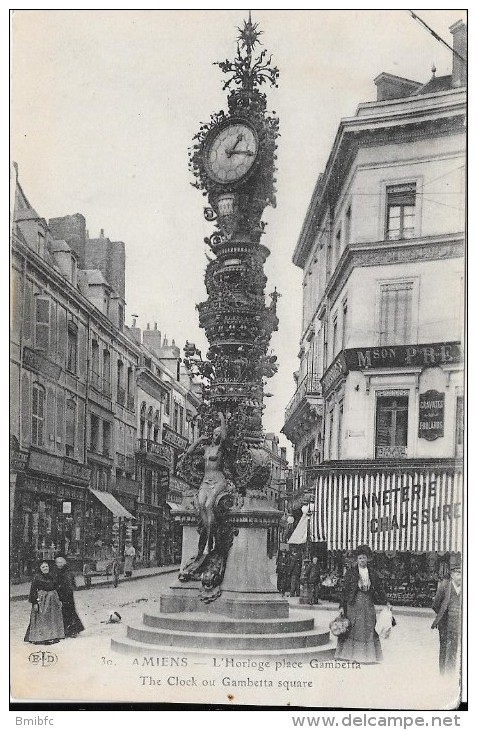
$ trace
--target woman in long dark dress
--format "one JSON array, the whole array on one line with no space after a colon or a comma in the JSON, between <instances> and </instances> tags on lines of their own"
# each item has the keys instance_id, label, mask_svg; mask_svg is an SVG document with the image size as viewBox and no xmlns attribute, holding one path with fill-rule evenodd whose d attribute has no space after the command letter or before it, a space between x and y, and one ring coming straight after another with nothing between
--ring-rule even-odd
<instances>
[{"instance_id":1,"label":"woman in long dark dress","mask_svg":"<svg viewBox=\"0 0 477 730\"><path fill-rule=\"evenodd\" d=\"M62 604L62 611L66 637L74 638L85 628L77 614L74 599L75 582L73 575L67 566L66 559L62 556L57 556L55 562L57 570L58 594Z\"/></svg>"},{"instance_id":2,"label":"woman in long dark dress","mask_svg":"<svg viewBox=\"0 0 477 730\"><path fill-rule=\"evenodd\" d=\"M360 663L367 664L382 662L383 656L379 637L375 630L376 618L375 604L385 604L390 607L379 577L376 573L368 564L372 554L369 546L359 546L355 553L357 560L356 565L348 570L345 576L342 598L340 604L340 614L350 620L350 628L346 634L339 636L335 655L335 659L346 660L353 660Z\"/></svg>"},{"instance_id":3,"label":"woman in long dark dress","mask_svg":"<svg viewBox=\"0 0 477 730\"><path fill-rule=\"evenodd\" d=\"M32 581L28 600L32 605L29 624L23 641L35 644L49 644L56 643L65 637L62 609L57 590L57 584L55 578L51 575L49 565L46 561L42 561Z\"/></svg>"}]
</instances>

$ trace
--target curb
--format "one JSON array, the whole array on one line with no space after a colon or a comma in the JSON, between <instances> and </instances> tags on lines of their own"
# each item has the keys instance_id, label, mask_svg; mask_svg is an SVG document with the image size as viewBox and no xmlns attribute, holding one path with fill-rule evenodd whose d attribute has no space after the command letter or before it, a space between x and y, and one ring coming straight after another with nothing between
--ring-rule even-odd
<instances>
[{"instance_id":1,"label":"curb","mask_svg":"<svg viewBox=\"0 0 477 730\"><path fill-rule=\"evenodd\" d=\"M434 612L431 607L394 606L393 604L392 609L394 615L426 617L436 617ZM329 611L338 611L339 607L338 603L334 603L322 602L319 604L312 605L308 604L293 603L289 601L290 608L302 610L314 610L318 611L322 610Z\"/></svg>"},{"instance_id":2,"label":"curb","mask_svg":"<svg viewBox=\"0 0 477 730\"><path fill-rule=\"evenodd\" d=\"M168 566L163 568L159 568L155 571L144 575L133 575L129 577L123 577L120 581L120 585L126 582L139 580L149 578L156 577L160 575L176 572L178 571L180 566ZM84 584L77 587L75 592L88 590L92 590L98 588L103 589L101 588L113 587L111 580L102 580L93 584L88 589ZM27 593L15 595L10 595L10 600L11 602L27 600L29 595L29 591L25 592Z\"/></svg>"}]
</instances>

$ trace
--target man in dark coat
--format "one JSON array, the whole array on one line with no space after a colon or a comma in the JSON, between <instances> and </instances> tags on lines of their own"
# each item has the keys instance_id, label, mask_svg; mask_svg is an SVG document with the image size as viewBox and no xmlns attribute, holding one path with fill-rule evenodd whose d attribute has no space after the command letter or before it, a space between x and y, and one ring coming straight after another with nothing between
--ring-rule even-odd
<instances>
[{"instance_id":1,"label":"man in dark coat","mask_svg":"<svg viewBox=\"0 0 477 730\"><path fill-rule=\"evenodd\" d=\"M302 561L300 556L295 550L291 554L289 564L290 586L290 596L295 597L300 595L300 579L301 575Z\"/></svg>"},{"instance_id":2,"label":"man in dark coat","mask_svg":"<svg viewBox=\"0 0 477 730\"><path fill-rule=\"evenodd\" d=\"M283 551L279 551L276 570L277 574L277 589L283 596L290 591L289 581L288 558L288 552Z\"/></svg>"},{"instance_id":3,"label":"man in dark coat","mask_svg":"<svg viewBox=\"0 0 477 730\"><path fill-rule=\"evenodd\" d=\"M318 563L318 557L314 556L310 564L307 566L304 578L308 586L308 599L310 605L319 604L318 596L320 583L320 575Z\"/></svg>"},{"instance_id":4,"label":"man in dark coat","mask_svg":"<svg viewBox=\"0 0 477 730\"><path fill-rule=\"evenodd\" d=\"M65 637L74 638L85 629L77 614L74 599L75 582L74 577L69 568L63 555L60 555L55 558L55 563L57 571L57 589L59 598L62 604L62 610L65 633Z\"/></svg>"},{"instance_id":5,"label":"man in dark coat","mask_svg":"<svg viewBox=\"0 0 477 730\"><path fill-rule=\"evenodd\" d=\"M462 601L461 590L462 580L460 555L451 556L450 571L450 577L446 578L439 583L432 607L436 615L431 628L438 628L439 634L439 669L442 674L450 671L454 671L458 662L460 651L461 625L461 609Z\"/></svg>"}]
</instances>

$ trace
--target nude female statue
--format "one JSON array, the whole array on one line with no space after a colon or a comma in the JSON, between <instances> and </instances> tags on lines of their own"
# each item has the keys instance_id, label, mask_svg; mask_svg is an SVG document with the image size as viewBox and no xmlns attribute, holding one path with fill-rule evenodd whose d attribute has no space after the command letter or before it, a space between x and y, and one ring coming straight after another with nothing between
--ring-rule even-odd
<instances>
[{"instance_id":1,"label":"nude female statue","mask_svg":"<svg viewBox=\"0 0 477 730\"><path fill-rule=\"evenodd\" d=\"M193 455L197 448L206 442L210 443L204 446L204 475L198 491L198 503L199 513L206 537L201 537L199 548L199 554L203 553L207 545L209 552L212 546L214 521L214 509L218 495L226 489L226 478L222 470L224 453L224 443L227 436L227 429L224 415L219 412L220 424L213 432L211 443L208 435L202 436L190 446L185 455Z\"/></svg>"}]
</instances>

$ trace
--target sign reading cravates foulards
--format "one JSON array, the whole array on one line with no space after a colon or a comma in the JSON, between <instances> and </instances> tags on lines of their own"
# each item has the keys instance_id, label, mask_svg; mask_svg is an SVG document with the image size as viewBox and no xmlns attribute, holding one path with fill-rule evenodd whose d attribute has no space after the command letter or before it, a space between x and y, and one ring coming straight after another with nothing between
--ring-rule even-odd
<instances>
[{"instance_id":1,"label":"sign reading cravates foulards","mask_svg":"<svg viewBox=\"0 0 477 730\"><path fill-rule=\"evenodd\" d=\"M458 469L436 469L417 468L358 471L337 470L317 475L315 483L316 495L315 519L317 532L327 541L329 550L351 550L364 543L377 551L401 551L424 552L428 551L457 552L462 549L462 471Z\"/></svg>"},{"instance_id":2,"label":"sign reading cravates foulards","mask_svg":"<svg viewBox=\"0 0 477 730\"><path fill-rule=\"evenodd\" d=\"M418 437L431 441L444 436L444 413L445 393L434 390L429 390L419 395L419 420Z\"/></svg>"}]
</instances>

